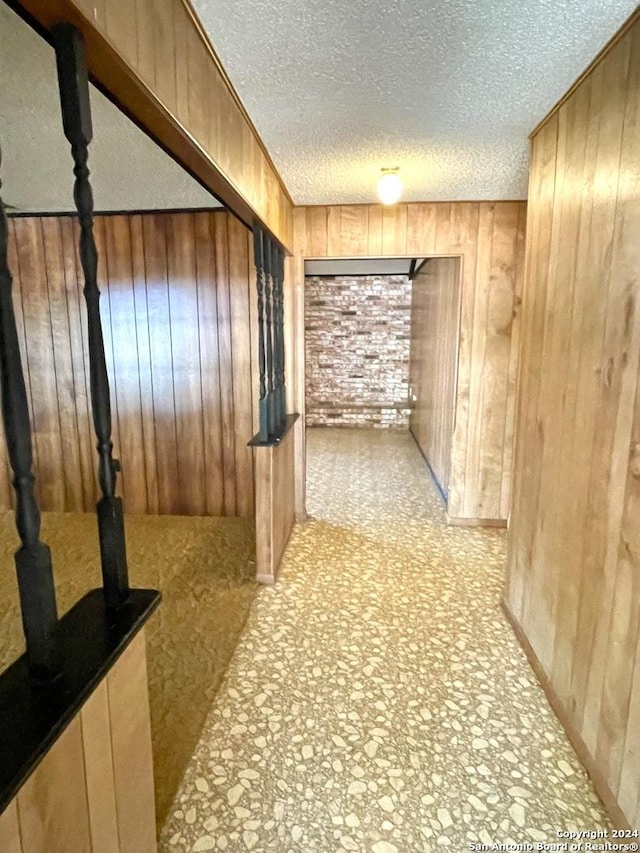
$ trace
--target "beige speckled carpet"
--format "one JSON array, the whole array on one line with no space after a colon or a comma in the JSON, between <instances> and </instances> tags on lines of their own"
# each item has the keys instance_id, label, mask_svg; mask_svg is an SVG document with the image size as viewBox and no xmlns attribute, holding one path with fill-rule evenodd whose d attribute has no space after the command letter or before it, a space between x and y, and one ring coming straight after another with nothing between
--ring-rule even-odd
<instances>
[{"instance_id":1,"label":"beige speckled carpet","mask_svg":"<svg viewBox=\"0 0 640 853\"><path fill-rule=\"evenodd\" d=\"M164 600L147 627L148 664L158 822L162 823L197 742L209 708L234 649L256 593L254 556L255 538L253 523L242 519L130 516L125 519L131 585L160 589ZM63 613L87 591L101 585L96 522L93 514L67 513L43 513L43 539L52 549L59 613ZM24 651L13 557L18 542L11 513L0 513L0 670L4 668Z\"/></svg>"},{"instance_id":2,"label":"beige speckled carpet","mask_svg":"<svg viewBox=\"0 0 640 853\"><path fill-rule=\"evenodd\" d=\"M242 851L398 853L449 850L462 853L472 844L558 842L558 829L593 830L609 826L604 811L499 608L505 560L504 531L446 527L439 500L412 439L404 432L318 429L309 432L309 509L314 519L295 529L277 585L259 592L161 836L162 851Z\"/></svg>"}]
</instances>

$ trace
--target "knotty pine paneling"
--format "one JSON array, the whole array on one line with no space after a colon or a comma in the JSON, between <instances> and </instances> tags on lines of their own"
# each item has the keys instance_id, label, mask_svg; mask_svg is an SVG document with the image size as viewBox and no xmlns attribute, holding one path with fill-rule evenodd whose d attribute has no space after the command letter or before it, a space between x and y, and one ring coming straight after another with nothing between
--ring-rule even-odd
<instances>
[{"instance_id":1,"label":"knotty pine paneling","mask_svg":"<svg viewBox=\"0 0 640 853\"><path fill-rule=\"evenodd\" d=\"M73 23L84 35L87 47L87 62L93 78L101 83L141 126L157 139L231 209L250 225L256 215L285 246L290 247L292 239L292 202L251 121L226 75L188 0L22 0L20 4L46 29L61 21Z\"/></svg>"},{"instance_id":2,"label":"knotty pine paneling","mask_svg":"<svg viewBox=\"0 0 640 853\"><path fill-rule=\"evenodd\" d=\"M569 731L582 750L605 799L635 827L640 819L640 392L640 242L640 19L637 14L626 30L539 129L533 139L521 356L516 425L516 457L506 605L549 682Z\"/></svg>"},{"instance_id":3,"label":"knotty pine paneling","mask_svg":"<svg viewBox=\"0 0 640 853\"><path fill-rule=\"evenodd\" d=\"M445 495L449 489L455 398L460 302L460 261L456 258L432 258L423 266L413 280L411 319L410 386L415 399L410 419L410 430L428 461Z\"/></svg>"},{"instance_id":4,"label":"knotty pine paneling","mask_svg":"<svg viewBox=\"0 0 640 853\"><path fill-rule=\"evenodd\" d=\"M375 205L294 208L294 325L295 364L302 373L304 361L304 299L304 258L378 256L457 256L461 264L461 287L454 425L452 441L448 512L450 519L495 521L506 520L509 510L512 458L512 443L521 293L523 279L526 202L470 202L398 204L388 208ZM295 410L304 411L303 378L296 381ZM301 517L304 491L299 475L297 481L297 513ZM297 452L297 466L304 469L303 450Z\"/></svg>"},{"instance_id":5,"label":"knotty pine paneling","mask_svg":"<svg viewBox=\"0 0 640 853\"><path fill-rule=\"evenodd\" d=\"M116 457L121 460L120 490L127 513L254 516L254 475L252 450L245 445L254 433L254 364L250 303L254 295L252 245L248 230L226 211L95 216L105 349L111 386L113 434ZM10 262L14 277L14 293L33 428L35 471L42 510L93 511L98 494L96 478L97 459L89 396L89 361L81 271L77 251L78 226L71 217L23 217L10 219ZM0 507L9 508L12 498L4 442L0 449Z\"/></svg>"}]
</instances>

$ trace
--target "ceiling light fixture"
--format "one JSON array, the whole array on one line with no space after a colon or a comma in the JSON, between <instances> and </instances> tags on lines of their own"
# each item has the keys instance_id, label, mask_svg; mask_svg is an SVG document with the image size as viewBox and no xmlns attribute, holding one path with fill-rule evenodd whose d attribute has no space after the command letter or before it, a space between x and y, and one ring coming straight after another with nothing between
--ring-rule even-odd
<instances>
[{"instance_id":1,"label":"ceiling light fixture","mask_svg":"<svg viewBox=\"0 0 640 853\"><path fill-rule=\"evenodd\" d=\"M382 176L379 180L377 186L377 191L382 204L387 205L395 204L399 200L403 188L402 181L398 174L399 168L396 167L392 168L381 168Z\"/></svg>"}]
</instances>

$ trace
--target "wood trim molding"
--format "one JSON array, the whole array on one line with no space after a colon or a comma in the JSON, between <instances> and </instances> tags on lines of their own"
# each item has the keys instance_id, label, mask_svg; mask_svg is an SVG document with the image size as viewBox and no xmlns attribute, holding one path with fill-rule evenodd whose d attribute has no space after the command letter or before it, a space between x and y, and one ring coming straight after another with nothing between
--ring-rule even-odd
<instances>
[{"instance_id":1,"label":"wood trim molding","mask_svg":"<svg viewBox=\"0 0 640 853\"><path fill-rule=\"evenodd\" d=\"M551 707L565 731L579 759L593 782L595 789L610 817L616 829L622 829L627 830L631 828L617 803L614 795L583 740L573 723L570 716L517 620L511 611L507 602L503 600L501 604L502 609L538 680L548 700Z\"/></svg>"},{"instance_id":2,"label":"wood trim molding","mask_svg":"<svg viewBox=\"0 0 640 853\"><path fill-rule=\"evenodd\" d=\"M154 91L141 78L122 56L107 35L100 31L92 20L71 0L11 0L11 6L47 39L50 28L61 22L70 23L82 33L85 38L87 63L91 81L107 97L132 121L245 224L251 228L257 218L273 234L275 225L267 221L252 206L232 177L224 171L214 159L182 124ZM274 233L275 238L289 251L288 234ZM289 200L288 194L280 176L272 165L276 181ZM249 125L264 154L264 147L252 124ZM229 89L235 103L239 101L237 94ZM237 104L244 120L246 118L244 108ZM225 74L225 85L231 86ZM207 50L214 51L207 43ZM182 4L185 0L174 0Z\"/></svg>"},{"instance_id":3,"label":"wood trim molding","mask_svg":"<svg viewBox=\"0 0 640 853\"><path fill-rule=\"evenodd\" d=\"M452 526L471 527L507 528L508 524L506 519L492 519L476 518L454 517L447 515L446 520L448 525Z\"/></svg>"}]
</instances>

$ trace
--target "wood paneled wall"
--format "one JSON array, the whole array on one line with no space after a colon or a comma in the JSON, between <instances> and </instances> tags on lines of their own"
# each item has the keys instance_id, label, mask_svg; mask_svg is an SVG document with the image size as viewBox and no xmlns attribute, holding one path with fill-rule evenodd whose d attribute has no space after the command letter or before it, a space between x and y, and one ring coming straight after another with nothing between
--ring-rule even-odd
<instances>
[{"instance_id":1,"label":"wood paneled wall","mask_svg":"<svg viewBox=\"0 0 640 853\"><path fill-rule=\"evenodd\" d=\"M6 853L153 853L157 850L155 816L153 769L144 632L140 632L130 644L44 758L0 817L0 850Z\"/></svg>"},{"instance_id":2,"label":"wood paneled wall","mask_svg":"<svg viewBox=\"0 0 640 853\"><path fill-rule=\"evenodd\" d=\"M61 21L71 22L83 32L87 45L87 62L93 77L102 84L139 124L156 138L230 208L251 225L254 213L286 246L291 247L292 202L260 139L187 0L20 0L20 4L46 28Z\"/></svg>"},{"instance_id":3,"label":"wood paneled wall","mask_svg":"<svg viewBox=\"0 0 640 853\"><path fill-rule=\"evenodd\" d=\"M304 329L303 316L304 258L378 256L460 256L462 267L458 367L448 515L452 518L493 521L507 518L511 477L511 453L519 329L519 312L524 252L526 202L400 203L390 208L374 205L295 208L294 213L294 281L298 292L295 301L295 370L299 373L304 370ZM296 379L296 406L302 411L304 382ZM298 468L304 469L304 459L299 455ZM298 473L298 494L303 488Z\"/></svg>"},{"instance_id":4,"label":"wood paneled wall","mask_svg":"<svg viewBox=\"0 0 640 853\"><path fill-rule=\"evenodd\" d=\"M272 585L276 579L285 550L292 532L295 520L295 425L292 425L278 446L256 447L256 575L258 582Z\"/></svg>"},{"instance_id":5,"label":"wood paneled wall","mask_svg":"<svg viewBox=\"0 0 640 853\"><path fill-rule=\"evenodd\" d=\"M254 298L252 244L248 230L227 212L98 215L95 220L104 336L111 390L115 453L122 463L120 490L127 513L254 516L253 455L246 443L254 433L255 348L251 333ZM90 408L88 354L81 270L77 254L77 224L71 217L30 217L10 219L10 265L14 275L14 295L32 418L37 486L43 510L92 511L99 491L96 482L97 455ZM13 499L3 441L0 446L0 507L9 508Z\"/></svg>"},{"instance_id":6,"label":"wood paneled wall","mask_svg":"<svg viewBox=\"0 0 640 853\"><path fill-rule=\"evenodd\" d=\"M449 489L455 401L460 303L460 260L456 258L434 258L427 261L413 280L411 318L410 385L415 400L410 419L410 428L445 495Z\"/></svg>"},{"instance_id":7,"label":"wood paneled wall","mask_svg":"<svg viewBox=\"0 0 640 853\"><path fill-rule=\"evenodd\" d=\"M610 803L617 803L632 827L640 822L640 135L640 19L637 14L632 24L533 137L520 379L518 393L516 459L506 603L530 653L547 679L560 713L600 787L601 795Z\"/></svg>"}]
</instances>

